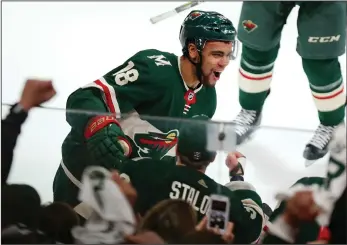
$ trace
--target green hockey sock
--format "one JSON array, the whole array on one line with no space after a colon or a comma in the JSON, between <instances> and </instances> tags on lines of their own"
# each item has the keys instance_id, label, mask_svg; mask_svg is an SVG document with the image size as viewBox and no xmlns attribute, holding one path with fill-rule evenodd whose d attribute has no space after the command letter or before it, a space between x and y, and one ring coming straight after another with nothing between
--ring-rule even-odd
<instances>
[{"instance_id":1,"label":"green hockey sock","mask_svg":"<svg viewBox=\"0 0 347 245\"><path fill-rule=\"evenodd\" d=\"M317 109L320 122L324 125L329 126L334 126L340 123L344 120L345 114L345 110L346 96L344 92L344 86L341 71L340 64L337 57L336 59L318 60L302 59L303 68L306 74L309 81L310 88L312 92L313 98Z\"/></svg>"},{"instance_id":2,"label":"green hockey sock","mask_svg":"<svg viewBox=\"0 0 347 245\"><path fill-rule=\"evenodd\" d=\"M243 45L242 50L241 60L238 79L239 87L239 101L242 108L249 110L253 110L260 111L262 108L270 88L270 84L272 79L272 74L274 66L275 60L276 60L279 48L279 45L272 49L268 51L258 51Z\"/></svg>"}]
</instances>

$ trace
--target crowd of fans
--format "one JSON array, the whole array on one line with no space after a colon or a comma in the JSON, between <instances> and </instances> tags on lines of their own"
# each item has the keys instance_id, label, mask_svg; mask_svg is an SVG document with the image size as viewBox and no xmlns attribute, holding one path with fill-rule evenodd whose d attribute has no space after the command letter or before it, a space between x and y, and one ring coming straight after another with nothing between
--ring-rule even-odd
<instances>
[{"instance_id":1,"label":"crowd of fans","mask_svg":"<svg viewBox=\"0 0 347 245\"><path fill-rule=\"evenodd\" d=\"M26 119L31 108L38 106L52 98L56 93L51 81L27 80L19 102L12 107L7 117L2 120L1 178L2 182L1 214L2 244L37 243L90 244L103 243L110 244L115 243L154 244L174 243L179 244L221 244L233 243L235 237L233 232L234 224L230 222L222 235L218 229L208 229L206 225L207 219L198 220L196 212L192 206L183 200L177 200L170 199L159 202L148 212L142 217L136 216L136 227L122 228L100 221L100 226L104 226L104 232L96 235L92 231L100 231L100 227L93 227L90 223L82 221L73 208L63 202L55 202L43 205L37 192L34 188L28 185L8 184L7 180L11 167L14 149L23 124ZM257 243L295 243L295 232L308 222L314 221L320 213L320 209L312 190L298 190L288 196L280 222L271 225L265 224L261 238ZM336 201L332 210L327 227L320 227L317 238L307 243L326 244L346 243L346 188L342 191L337 191ZM137 193L131 184L123 180L116 171L111 173L111 179L121 192L131 208L135 205L137 198ZM339 153L345 152L346 140L340 146ZM262 210L269 215L271 221L271 213L265 205ZM294 240L287 239L289 234L294 235ZM345 127L341 132L346 136ZM345 157L341 162L346 165ZM278 228L276 233L274 225Z\"/></svg>"}]
</instances>

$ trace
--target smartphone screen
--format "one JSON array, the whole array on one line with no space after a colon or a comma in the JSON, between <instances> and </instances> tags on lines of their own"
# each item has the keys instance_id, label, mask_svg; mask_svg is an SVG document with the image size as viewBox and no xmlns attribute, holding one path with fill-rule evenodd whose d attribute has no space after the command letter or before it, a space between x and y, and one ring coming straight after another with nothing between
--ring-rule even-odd
<instances>
[{"instance_id":1,"label":"smartphone screen","mask_svg":"<svg viewBox=\"0 0 347 245\"><path fill-rule=\"evenodd\" d=\"M222 230L226 229L225 228L228 217L225 217L227 209L227 204L225 201L213 200L212 199L211 207L211 211L210 213L209 224L208 224L210 228L214 228L216 227Z\"/></svg>"},{"instance_id":2,"label":"smartphone screen","mask_svg":"<svg viewBox=\"0 0 347 245\"><path fill-rule=\"evenodd\" d=\"M213 200L212 203L212 210L224 212L226 211L226 202L222 201Z\"/></svg>"}]
</instances>

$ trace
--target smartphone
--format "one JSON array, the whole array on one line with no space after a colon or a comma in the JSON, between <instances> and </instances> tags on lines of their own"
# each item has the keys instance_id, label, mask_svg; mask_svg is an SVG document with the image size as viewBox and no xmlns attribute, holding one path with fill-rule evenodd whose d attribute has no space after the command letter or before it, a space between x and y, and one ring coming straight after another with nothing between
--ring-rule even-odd
<instances>
[{"instance_id":1,"label":"smartphone","mask_svg":"<svg viewBox=\"0 0 347 245\"><path fill-rule=\"evenodd\" d=\"M226 196L215 194L213 194L209 197L211 197L211 204L209 207L207 218L208 218L207 227L210 228L215 228L217 227L219 229L221 233L225 233L227 225L229 221L229 209L230 207L229 198Z\"/></svg>"}]
</instances>

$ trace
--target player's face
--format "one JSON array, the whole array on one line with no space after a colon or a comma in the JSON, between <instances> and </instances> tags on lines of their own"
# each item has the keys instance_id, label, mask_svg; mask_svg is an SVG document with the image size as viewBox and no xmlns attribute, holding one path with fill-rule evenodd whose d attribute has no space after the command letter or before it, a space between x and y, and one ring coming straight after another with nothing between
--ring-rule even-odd
<instances>
[{"instance_id":1,"label":"player's face","mask_svg":"<svg viewBox=\"0 0 347 245\"><path fill-rule=\"evenodd\" d=\"M202 81L203 84L209 86L214 86L219 79L221 74L228 65L230 61L230 58L232 54L232 42L222 42L215 41L211 42L206 42L205 46L202 52L202 72L203 76Z\"/></svg>"}]
</instances>

